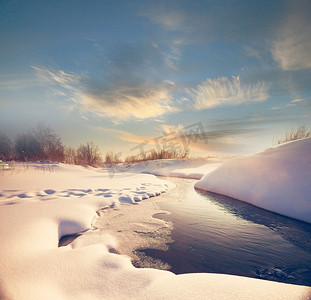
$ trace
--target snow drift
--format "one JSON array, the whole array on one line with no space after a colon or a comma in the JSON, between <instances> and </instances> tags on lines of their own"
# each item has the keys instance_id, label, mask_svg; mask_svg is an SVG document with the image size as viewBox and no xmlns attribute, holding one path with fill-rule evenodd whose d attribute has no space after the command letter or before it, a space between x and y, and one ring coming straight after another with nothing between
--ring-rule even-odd
<instances>
[{"instance_id":1,"label":"snow drift","mask_svg":"<svg viewBox=\"0 0 311 300\"><path fill-rule=\"evenodd\" d=\"M233 159L226 162L215 170L205 175L200 181L195 184L196 188L221 194L250 203L261 208L303 221L311 223L311 138L310 138L287 143L274 148L267 149L263 152L252 156Z\"/></svg>"}]
</instances>

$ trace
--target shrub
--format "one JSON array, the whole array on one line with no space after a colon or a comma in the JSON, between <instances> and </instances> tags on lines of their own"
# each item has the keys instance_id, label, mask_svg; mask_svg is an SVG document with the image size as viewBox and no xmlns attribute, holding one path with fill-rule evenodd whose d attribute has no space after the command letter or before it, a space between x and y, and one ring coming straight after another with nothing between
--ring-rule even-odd
<instances>
[{"instance_id":1,"label":"shrub","mask_svg":"<svg viewBox=\"0 0 311 300\"><path fill-rule=\"evenodd\" d=\"M161 149L160 151L152 150L150 153L146 154L142 154L134 156L127 156L124 161L128 163L132 163L150 160L164 159L183 158L187 158L189 155L189 149L185 149L184 151L172 149L167 150Z\"/></svg>"},{"instance_id":2,"label":"shrub","mask_svg":"<svg viewBox=\"0 0 311 300\"><path fill-rule=\"evenodd\" d=\"M97 166L102 160L100 152L98 146L94 145L94 143L90 142L85 144L86 145L81 144L77 150L76 159L76 163L78 164L94 166Z\"/></svg>"},{"instance_id":3,"label":"shrub","mask_svg":"<svg viewBox=\"0 0 311 300\"><path fill-rule=\"evenodd\" d=\"M125 157L124 162L129 163L135 163L143 161L143 159L137 156L133 155L134 156L129 156Z\"/></svg>"},{"instance_id":4,"label":"shrub","mask_svg":"<svg viewBox=\"0 0 311 300\"><path fill-rule=\"evenodd\" d=\"M145 160L149 160L164 159L183 158L184 158L188 157L189 153L189 151L188 150L184 151L184 152L173 149L169 150L165 150L163 149L159 151L154 150L149 154L145 157Z\"/></svg>"},{"instance_id":5,"label":"shrub","mask_svg":"<svg viewBox=\"0 0 311 300\"><path fill-rule=\"evenodd\" d=\"M108 152L107 154L106 152L105 159L105 163L108 164L113 164L120 163L121 161L120 157L119 159L119 154L115 154L112 152Z\"/></svg>"},{"instance_id":6,"label":"shrub","mask_svg":"<svg viewBox=\"0 0 311 300\"><path fill-rule=\"evenodd\" d=\"M76 156L76 150L74 148L70 147L66 147L64 151L65 161L65 163L70 164L76 164L77 159Z\"/></svg>"}]
</instances>

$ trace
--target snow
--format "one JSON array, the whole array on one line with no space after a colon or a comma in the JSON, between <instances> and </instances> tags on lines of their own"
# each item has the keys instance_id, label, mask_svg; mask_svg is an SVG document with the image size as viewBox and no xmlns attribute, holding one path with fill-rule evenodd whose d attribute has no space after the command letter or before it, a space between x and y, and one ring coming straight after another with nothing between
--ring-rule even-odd
<instances>
[{"instance_id":1,"label":"snow","mask_svg":"<svg viewBox=\"0 0 311 300\"><path fill-rule=\"evenodd\" d=\"M222 164L222 159L208 158L210 159L199 158L197 159L168 159L147 161L131 164L120 164L108 169L108 171L112 178L115 172L123 172L128 171L136 173L146 173L155 175L160 176L175 177L197 179L201 179L206 173L210 172Z\"/></svg>"},{"instance_id":2,"label":"snow","mask_svg":"<svg viewBox=\"0 0 311 300\"><path fill-rule=\"evenodd\" d=\"M303 221L311 223L311 138L310 138L287 143L274 148L267 149L261 153L251 156L234 159L227 161L222 165L213 171L207 174L199 181L195 185L196 188L225 195L237 199L247 202L264 209Z\"/></svg>"},{"instance_id":3,"label":"snow","mask_svg":"<svg viewBox=\"0 0 311 300\"><path fill-rule=\"evenodd\" d=\"M145 228L151 220L153 202L150 198L168 190L172 186L152 175L129 173L117 173L112 177L107 174L106 170L50 163L46 164L31 163L29 164L15 164L13 169L0 174L0 234L1 238L0 251L0 298L9 300L38 299L204 299L304 299L311 295L311 288L228 275L214 274L192 274L176 275L170 272L152 269L138 269L133 266L129 257L124 254L123 248L131 248L131 239L122 244L116 232L124 230L127 236L126 224L132 222L133 228ZM98 219L97 212L107 217L106 221L111 225L106 232L98 232L95 226ZM67 246L58 247L59 239L63 236L79 232L84 232ZM166 224L159 220L151 224L155 229ZM141 213L135 215L135 209ZM125 213L127 218L121 218Z\"/></svg>"}]
</instances>

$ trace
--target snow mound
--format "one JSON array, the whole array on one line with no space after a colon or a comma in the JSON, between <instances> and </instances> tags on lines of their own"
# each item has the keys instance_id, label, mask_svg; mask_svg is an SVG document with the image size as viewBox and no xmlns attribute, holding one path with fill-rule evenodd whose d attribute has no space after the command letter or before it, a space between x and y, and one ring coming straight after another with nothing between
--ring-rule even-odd
<instances>
[{"instance_id":1,"label":"snow mound","mask_svg":"<svg viewBox=\"0 0 311 300\"><path fill-rule=\"evenodd\" d=\"M244 201L264 209L280 214L300 220L311 223L311 138L300 140L284 144L277 147L268 149L263 152L252 156L233 159L226 162L211 173L205 175L200 181L195 184L196 188L225 195L237 199Z\"/></svg>"}]
</instances>

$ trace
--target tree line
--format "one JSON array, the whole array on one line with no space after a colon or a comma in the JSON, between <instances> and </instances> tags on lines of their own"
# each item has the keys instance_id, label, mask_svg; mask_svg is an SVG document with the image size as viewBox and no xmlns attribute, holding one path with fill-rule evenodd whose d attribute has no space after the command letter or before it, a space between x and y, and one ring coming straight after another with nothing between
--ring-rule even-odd
<instances>
[{"instance_id":1,"label":"tree line","mask_svg":"<svg viewBox=\"0 0 311 300\"><path fill-rule=\"evenodd\" d=\"M82 144L76 149L72 147L65 147L59 135L52 129L44 125L40 124L32 130L17 136L13 141L5 134L0 132L0 160L7 161L11 161L13 160L25 162L32 161L45 161L62 162L71 164L75 164L95 166L102 162L102 156L99 149L95 144L91 142L84 144Z\"/></svg>"},{"instance_id":2,"label":"tree line","mask_svg":"<svg viewBox=\"0 0 311 300\"><path fill-rule=\"evenodd\" d=\"M169 150L152 151L146 155L139 155L129 156L122 160L119 155L112 152L105 153L104 160L98 146L91 142L83 144L76 148L72 147L66 147L63 143L60 137L54 130L47 126L40 124L28 132L17 136L13 141L6 135L0 132L0 160L5 161L11 161L13 160L25 162L36 161L44 161L61 162L71 164L96 166L103 162L104 162L108 165L123 162L133 163L148 160L179 158L186 158L189 154L188 150L183 151Z\"/></svg>"}]
</instances>

